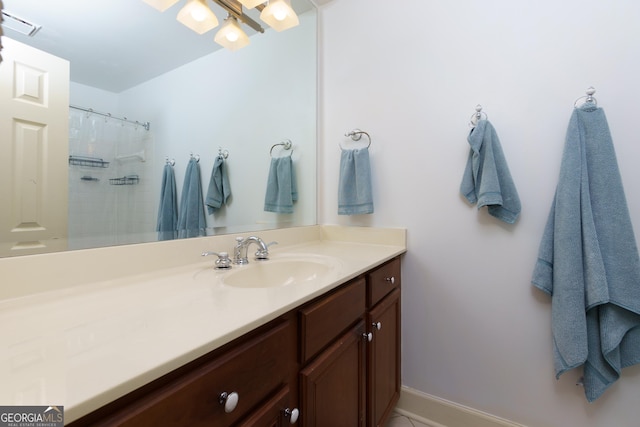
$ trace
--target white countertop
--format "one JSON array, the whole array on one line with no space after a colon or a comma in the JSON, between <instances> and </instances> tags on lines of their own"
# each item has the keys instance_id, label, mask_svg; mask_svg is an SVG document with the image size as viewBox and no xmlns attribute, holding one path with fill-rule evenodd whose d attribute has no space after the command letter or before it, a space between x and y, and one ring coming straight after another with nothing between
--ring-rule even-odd
<instances>
[{"instance_id":1,"label":"white countertop","mask_svg":"<svg viewBox=\"0 0 640 427\"><path fill-rule=\"evenodd\" d=\"M65 422L70 422L191 361L382 263L406 251L405 229L376 229L314 226L321 232L310 234L312 240L300 242L281 235L285 243L271 248L271 260L296 254L310 254L334 257L340 262L321 280L270 288L238 288L224 285L217 279L226 272L211 269L213 259L193 257L194 262L105 280L97 279L68 287L59 284L42 291L0 300L0 405L63 405L65 412ZM203 244L194 238L195 254ZM278 240L277 230L265 234ZM210 237L207 245L220 243ZM4 266L0 262L0 275Z\"/></svg>"}]
</instances>

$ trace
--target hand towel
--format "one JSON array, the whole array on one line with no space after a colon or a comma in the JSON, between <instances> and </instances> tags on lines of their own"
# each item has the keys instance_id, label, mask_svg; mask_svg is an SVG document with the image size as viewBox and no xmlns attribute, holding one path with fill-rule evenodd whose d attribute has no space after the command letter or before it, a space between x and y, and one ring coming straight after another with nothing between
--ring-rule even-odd
<instances>
[{"instance_id":1,"label":"hand towel","mask_svg":"<svg viewBox=\"0 0 640 427\"><path fill-rule=\"evenodd\" d=\"M470 146L469 154L460 189L461 193L472 205L477 203L477 209L486 206L489 214L509 224L515 223L521 211L521 204L496 132L489 120L484 119L478 121L476 125L471 131L467 139Z\"/></svg>"},{"instance_id":2,"label":"hand towel","mask_svg":"<svg viewBox=\"0 0 640 427\"><path fill-rule=\"evenodd\" d=\"M173 167L167 164L164 168L163 173L161 191L156 230L158 233L158 241L171 240L177 238L177 219L178 215L177 200L177 196L175 178Z\"/></svg>"},{"instance_id":3,"label":"hand towel","mask_svg":"<svg viewBox=\"0 0 640 427\"><path fill-rule=\"evenodd\" d=\"M371 176L369 154L368 148L363 148L359 149L343 149L341 155L338 194L338 215L347 215L370 214L374 212L372 193Z\"/></svg>"},{"instance_id":4,"label":"hand towel","mask_svg":"<svg viewBox=\"0 0 640 427\"><path fill-rule=\"evenodd\" d=\"M213 167L211 175L206 199L205 200L209 214L213 214L216 210L220 209L223 204L226 204L231 192L230 186L228 178L226 164L223 157L217 156Z\"/></svg>"},{"instance_id":5,"label":"hand towel","mask_svg":"<svg viewBox=\"0 0 640 427\"><path fill-rule=\"evenodd\" d=\"M264 210L269 212L282 213L288 214L293 212L293 203L298 200L298 195L295 171L292 160L290 156L272 158L271 160L264 205Z\"/></svg>"},{"instance_id":6,"label":"hand towel","mask_svg":"<svg viewBox=\"0 0 640 427\"><path fill-rule=\"evenodd\" d=\"M552 328L556 377L571 369L583 366L584 389L587 400L591 402L600 397L605 390L618 379L623 368L640 362L640 261L610 132L604 111L591 102L574 110L569 123L556 192L542 239L532 279L533 285L551 296Z\"/></svg>"},{"instance_id":7,"label":"hand towel","mask_svg":"<svg viewBox=\"0 0 640 427\"><path fill-rule=\"evenodd\" d=\"M195 158L192 158L188 164L186 172L182 192L178 220L178 237L181 238L203 236L206 234L206 220L205 215L199 164Z\"/></svg>"}]
</instances>

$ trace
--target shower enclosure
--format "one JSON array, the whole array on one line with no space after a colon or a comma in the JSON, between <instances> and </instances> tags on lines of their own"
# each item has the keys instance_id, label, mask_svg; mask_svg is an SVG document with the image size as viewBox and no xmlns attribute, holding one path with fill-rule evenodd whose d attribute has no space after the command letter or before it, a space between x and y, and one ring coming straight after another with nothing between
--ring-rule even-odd
<instances>
[{"instance_id":1,"label":"shower enclosure","mask_svg":"<svg viewBox=\"0 0 640 427\"><path fill-rule=\"evenodd\" d=\"M155 230L157 210L154 201L151 175L153 171L152 162L146 159L153 159L153 138L148 124L135 122L103 113L98 113L86 108L72 106L69 111L69 180L68 249L81 249L156 240Z\"/></svg>"}]
</instances>

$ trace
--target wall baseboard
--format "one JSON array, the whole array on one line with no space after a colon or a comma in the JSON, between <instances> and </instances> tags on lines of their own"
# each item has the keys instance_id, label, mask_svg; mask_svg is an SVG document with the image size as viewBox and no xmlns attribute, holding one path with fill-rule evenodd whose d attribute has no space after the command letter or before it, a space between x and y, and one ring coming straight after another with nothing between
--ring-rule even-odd
<instances>
[{"instance_id":1,"label":"wall baseboard","mask_svg":"<svg viewBox=\"0 0 640 427\"><path fill-rule=\"evenodd\" d=\"M526 427L526 426L507 420L449 401L403 386L401 390L400 398L395 409L397 413L404 415L423 423L431 427Z\"/></svg>"}]
</instances>

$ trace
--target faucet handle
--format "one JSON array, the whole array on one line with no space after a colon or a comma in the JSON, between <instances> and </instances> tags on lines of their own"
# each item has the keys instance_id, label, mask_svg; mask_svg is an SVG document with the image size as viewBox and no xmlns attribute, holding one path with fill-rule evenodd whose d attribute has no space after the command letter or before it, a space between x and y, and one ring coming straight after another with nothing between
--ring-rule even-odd
<instances>
[{"instance_id":1,"label":"faucet handle","mask_svg":"<svg viewBox=\"0 0 640 427\"><path fill-rule=\"evenodd\" d=\"M218 269L226 269L231 268L231 261L227 252L203 252L202 255L203 256L215 255L219 257L218 258L215 262L215 268Z\"/></svg>"},{"instance_id":2,"label":"faucet handle","mask_svg":"<svg viewBox=\"0 0 640 427\"><path fill-rule=\"evenodd\" d=\"M269 256L268 247L279 243L275 241L274 241L267 244L265 244L264 249L259 249L255 254L255 259L258 260L267 260Z\"/></svg>"}]
</instances>

